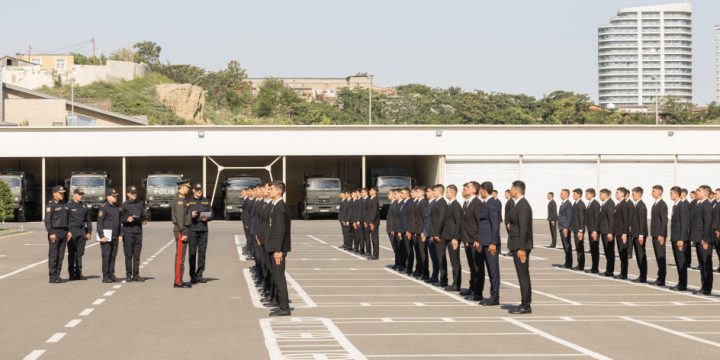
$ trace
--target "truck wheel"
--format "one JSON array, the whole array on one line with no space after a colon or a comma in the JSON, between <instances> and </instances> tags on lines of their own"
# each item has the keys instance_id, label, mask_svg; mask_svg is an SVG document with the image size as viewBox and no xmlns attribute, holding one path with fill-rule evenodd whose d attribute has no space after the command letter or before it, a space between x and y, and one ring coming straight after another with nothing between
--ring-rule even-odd
<instances>
[{"instance_id":1,"label":"truck wheel","mask_svg":"<svg viewBox=\"0 0 720 360\"><path fill-rule=\"evenodd\" d=\"M25 211L24 207L21 207L18 212L18 216L17 217L16 222L26 222L26 218Z\"/></svg>"},{"instance_id":2,"label":"truck wheel","mask_svg":"<svg viewBox=\"0 0 720 360\"><path fill-rule=\"evenodd\" d=\"M146 212L146 216L148 221L152 221L153 216L152 215L152 211L148 209Z\"/></svg>"},{"instance_id":3,"label":"truck wheel","mask_svg":"<svg viewBox=\"0 0 720 360\"><path fill-rule=\"evenodd\" d=\"M311 215L305 211L304 211L302 216L303 220L309 220L311 219Z\"/></svg>"},{"instance_id":4,"label":"truck wheel","mask_svg":"<svg viewBox=\"0 0 720 360\"><path fill-rule=\"evenodd\" d=\"M228 210L223 210L223 216L224 220L228 221L231 220L231 215L226 211Z\"/></svg>"}]
</instances>

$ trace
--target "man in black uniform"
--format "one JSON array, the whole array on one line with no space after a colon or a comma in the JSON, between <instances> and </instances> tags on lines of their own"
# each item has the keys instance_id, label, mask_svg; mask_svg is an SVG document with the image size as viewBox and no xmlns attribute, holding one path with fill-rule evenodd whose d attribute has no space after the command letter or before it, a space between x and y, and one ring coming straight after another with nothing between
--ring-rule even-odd
<instances>
[{"instance_id":1,"label":"man in black uniform","mask_svg":"<svg viewBox=\"0 0 720 360\"><path fill-rule=\"evenodd\" d=\"M377 198L377 188L373 187L369 191L369 197L367 201L367 206L366 217L368 224L368 235L367 239L368 255L369 260L379 260L379 229L380 223L379 202Z\"/></svg>"},{"instance_id":2,"label":"man in black uniform","mask_svg":"<svg viewBox=\"0 0 720 360\"><path fill-rule=\"evenodd\" d=\"M394 189L388 190L388 200L390 203L387 210L386 219L386 229L394 255L394 262L392 266L390 266L391 269L396 270L400 267L400 253L395 239L394 228L394 215L398 201L397 202L396 195Z\"/></svg>"},{"instance_id":3,"label":"man in black uniform","mask_svg":"<svg viewBox=\"0 0 720 360\"><path fill-rule=\"evenodd\" d=\"M271 259L272 275L274 279L274 283L277 288L277 298L278 308L269 314L271 316L288 316L292 314L289 305L288 291L285 274L286 260L287 253L291 251L291 221L289 209L283 199L283 195L285 191L285 184L280 181L274 181L271 186L270 195L272 199L268 221L269 228L265 248Z\"/></svg>"},{"instance_id":4,"label":"man in black uniform","mask_svg":"<svg viewBox=\"0 0 720 360\"><path fill-rule=\"evenodd\" d=\"M65 190L62 186L55 186L52 190L52 199L46 205L44 221L48 236L49 246L48 260L49 274L49 283L62 283L60 276L67 241L71 238L72 234L68 230L68 206L63 202Z\"/></svg>"},{"instance_id":5,"label":"man in black uniform","mask_svg":"<svg viewBox=\"0 0 720 360\"><path fill-rule=\"evenodd\" d=\"M613 233L614 233L621 265L621 271L619 275L614 276L615 279L627 280L628 266L629 232L630 213L628 201L626 200L627 188L621 187L616 190L616 197L617 203L614 214L613 227Z\"/></svg>"},{"instance_id":6,"label":"man in black uniform","mask_svg":"<svg viewBox=\"0 0 720 360\"><path fill-rule=\"evenodd\" d=\"M193 188L193 197L184 203L191 217L191 223L188 236L189 256L189 270L191 279L191 283L207 283L203 276L204 271L208 238L208 227L207 223L212 220L212 211L209 200L203 197L203 187L201 183L196 183Z\"/></svg>"},{"instance_id":7,"label":"man in black uniform","mask_svg":"<svg viewBox=\"0 0 720 360\"><path fill-rule=\"evenodd\" d=\"M690 233L689 226L690 215L687 203L680 198L682 190L679 187L675 186L670 189L671 198L674 203L670 222L671 224L671 241L676 267L678 274L678 283L670 289L677 291L687 291L687 258L686 253L690 253L690 246L689 237Z\"/></svg>"},{"instance_id":8,"label":"man in black uniform","mask_svg":"<svg viewBox=\"0 0 720 360\"><path fill-rule=\"evenodd\" d=\"M696 251L699 262L701 281L701 289L693 291L693 294L711 295L713 280L712 255L714 240L712 225L712 204L707 198L711 190L709 186L703 184L696 192L696 204L691 212L690 231L690 239L696 246Z\"/></svg>"},{"instance_id":9,"label":"man in black uniform","mask_svg":"<svg viewBox=\"0 0 720 360\"><path fill-rule=\"evenodd\" d=\"M586 198L588 202L586 213L586 224L587 230L586 232L589 236L589 241L591 257L591 269L585 272L599 274L599 253L600 235L598 227L599 225L600 209L601 209L600 205L596 199L596 191L592 188L586 189Z\"/></svg>"},{"instance_id":10,"label":"man in black uniform","mask_svg":"<svg viewBox=\"0 0 720 360\"><path fill-rule=\"evenodd\" d=\"M598 229L600 234L606 259L606 270L600 275L610 277L614 276L614 272L615 256L614 252L615 246L613 241L615 240L613 233L614 229L614 219L615 205L611 197L610 189L601 189L600 194L601 205Z\"/></svg>"},{"instance_id":11,"label":"man in black uniform","mask_svg":"<svg viewBox=\"0 0 720 360\"><path fill-rule=\"evenodd\" d=\"M339 193L340 203L340 207L338 213L338 220L340 224L341 228L341 232L343 237L343 243L339 248L346 250L351 249L352 245L348 246L351 241L349 241L350 235L347 228L348 220L348 215L349 205L347 192L343 190Z\"/></svg>"},{"instance_id":12,"label":"man in black uniform","mask_svg":"<svg viewBox=\"0 0 720 360\"><path fill-rule=\"evenodd\" d=\"M350 211L350 223L352 224L353 234L353 252L358 253L364 251L363 247L362 239L363 239L362 235L363 231L362 224L362 207L363 202L360 197L360 193L359 189L355 189L352 193L352 201Z\"/></svg>"},{"instance_id":13,"label":"man in black uniform","mask_svg":"<svg viewBox=\"0 0 720 360\"><path fill-rule=\"evenodd\" d=\"M506 215L508 223L509 236L508 241L508 248L512 253L518 278L522 300L520 305L516 308L509 311L512 314L528 314L532 312L531 307L531 282L529 270L529 263L530 253L533 247L532 210L530 205L525 196L525 183L519 180L514 182L511 189L515 204L509 215Z\"/></svg>"},{"instance_id":14,"label":"man in black uniform","mask_svg":"<svg viewBox=\"0 0 720 360\"><path fill-rule=\"evenodd\" d=\"M460 240L462 228L463 214L462 207L456 199L458 188L453 184L447 186L445 193L448 204L445 214L443 229L441 236L441 241L444 241L447 247L448 255L451 265L453 277L453 281L450 286L446 286L445 290L450 291L460 291L462 270L460 260Z\"/></svg>"},{"instance_id":15,"label":"man in black uniform","mask_svg":"<svg viewBox=\"0 0 720 360\"><path fill-rule=\"evenodd\" d=\"M117 282L118 278L115 275L115 263L120 239L121 221L121 209L117 202L117 198L119 194L115 189L108 189L106 192L106 202L100 205L97 220L97 231L100 242L102 261L103 283L108 283ZM110 234L105 233L110 230Z\"/></svg>"},{"instance_id":16,"label":"man in black uniform","mask_svg":"<svg viewBox=\"0 0 720 360\"><path fill-rule=\"evenodd\" d=\"M650 235L652 238L652 243L658 268L657 278L654 285L661 286L665 286L666 268L666 244L668 221L668 208L662 197L664 188L660 185L653 186L652 195L655 201L651 209Z\"/></svg>"},{"instance_id":17,"label":"man in black uniform","mask_svg":"<svg viewBox=\"0 0 720 360\"><path fill-rule=\"evenodd\" d=\"M420 187L415 187L412 192L413 196L413 203L411 215L411 233L415 247L416 263L416 268L414 272L414 277L425 280L425 279L429 278L429 266L427 256L427 243L423 232L424 226L424 217L423 215L427 206L427 202L425 198L425 189Z\"/></svg>"},{"instance_id":18,"label":"man in black uniform","mask_svg":"<svg viewBox=\"0 0 720 360\"><path fill-rule=\"evenodd\" d=\"M643 190L640 186L632 189L632 197L633 201L630 210L630 232L632 239L632 243L640 273L639 277L632 282L646 283L647 273L647 259L645 247L648 233L647 218L647 210L646 206L642 200Z\"/></svg>"},{"instance_id":19,"label":"man in black uniform","mask_svg":"<svg viewBox=\"0 0 720 360\"><path fill-rule=\"evenodd\" d=\"M572 269L574 270L583 271L585 263L584 241L583 239L586 225L585 221L586 211L586 207L581 198L582 194L582 190L579 188L575 188L573 192L574 203L572 207L572 218L570 228L573 234L574 238L577 259L578 265Z\"/></svg>"},{"instance_id":20,"label":"man in black uniform","mask_svg":"<svg viewBox=\"0 0 720 360\"><path fill-rule=\"evenodd\" d=\"M81 188L76 188L73 192L73 200L67 204L69 221L69 229L72 236L67 245L68 249L68 260L69 280L88 280L82 273L82 260L85 250L86 241L90 238L92 231L91 215L87 206L82 200L84 193Z\"/></svg>"},{"instance_id":21,"label":"man in black uniform","mask_svg":"<svg viewBox=\"0 0 720 360\"><path fill-rule=\"evenodd\" d=\"M190 180L181 180L178 184L179 188L175 199L171 207L171 216L174 227L173 228L174 237L176 241L175 268L174 288L191 288L191 283L183 282L184 264L185 258L187 251L189 217L186 213L185 201L190 187Z\"/></svg>"},{"instance_id":22,"label":"man in black uniform","mask_svg":"<svg viewBox=\"0 0 720 360\"><path fill-rule=\"evenodd\" d=\"M556 248L557 233L557 229L558 213L557 204L554 199L554 192L548 192L547 197L548 201L547 213L548 211L547 218L550 229L551 242L548 248Z\"/></svg>"},{"instance_id":23,"label":"man in black uniform","mask_svg":"<svg viewBox=\"0 0 720 360\"><path fill-rule=\"evenodd\" d=\"M137 188L134 186L129 186L127 193L127 198L121 207L121 218L123 226L122 231L122 237L126 271L126 282L145 282L144 278L140 277L139 273L140 259L142 247L143 227L147 222L147 216L144 205L137 201Z\"/></svg>"}]
</instances>

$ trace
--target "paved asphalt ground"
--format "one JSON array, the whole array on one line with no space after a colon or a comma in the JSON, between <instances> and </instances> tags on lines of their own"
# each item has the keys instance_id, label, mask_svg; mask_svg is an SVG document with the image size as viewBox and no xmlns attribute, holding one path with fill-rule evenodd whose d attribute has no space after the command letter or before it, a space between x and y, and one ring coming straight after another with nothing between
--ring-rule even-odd
<instances>
[{"instance_id":1,"label":"paved asphalt ground","mask_svg":"<svg viewBox=\"0 0 720 360\"><path fill-rule=\"evenodd\" d=\"M174 244L168 222L152 223L145 230L141 275L151 278L145 283L102 284L100 280L100 247L91 242L86 251L84 273L92 279L49 285L47 281L47 248L44 230L39 223L24 225L29 232L0 238L0 359L289 359L498 358L602 358L625 359L654 358L717 359L720 354L720 295L705 297L555 268L550 265L561 262L561 250L541 248L549 242L546 222L536 222L535 249L532 253L533 315L512 316L504 309L519 302L519 291L512 260L501 259L501 307L487 308L384 268L392 259L387 237L381 234L381 260L367 261L337 248L341 241L338 222L327 220L293 221L293 249L288 258L290 296L295 309L292 317L269 318L252 287L247 270L250 265L237 250L245 241L240 222L212 222L205 275L211 281L188 289L172 289ZM648 246L649 276L656 272L654 256ZM698 271L689 271L690 285L695 289L699 283ZM668 266L668 286L677 279L674 266ZM117 275L124 275L122 249L118 255ZM631 259L630 274L637 274L635 259ZM715 273L716 290L720 284L720 274ZM62 276L67 279L66 260ZM462 285L467 286L467 272Z\"/></svg>"}]
</instances>

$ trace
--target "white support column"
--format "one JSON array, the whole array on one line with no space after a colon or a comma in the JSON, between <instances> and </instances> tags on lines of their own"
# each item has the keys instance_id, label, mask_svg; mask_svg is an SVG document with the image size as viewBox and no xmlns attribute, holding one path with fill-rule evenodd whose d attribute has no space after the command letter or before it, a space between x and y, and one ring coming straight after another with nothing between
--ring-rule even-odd
<instances>
[{"instance_id":1,"label":"white support column","mask_svg":"<svg viewBox=\"0 0 720 360\"><path fill-rule=\"evenodd\" d=\"M127 182L126 165L126 157L123 156L122 159L122 197L126 196L127 192L126 185L127 187L126 180Z\"/></svg>"},{"instance_id":2,"label":"white support column","mask_svg":"<svg viewBox=\"0 0 720 360\"><path fill-rule=\"evenodd\" d=\"M677 186L678 184L678 155L674 155L674 163L673 161L674 169L674 185Z\"/></svg>"},{"instance_id":3,"label":"white support column","mask_svg":"<svg viewBox=\"0 0 720 360\"><path fill-rule=\"evenodd\" d=\"M518 180L522 180L523 178L523 174L522 170L523 166L523 155L521 154L519 155L518 156Z\"/></svg>"},{"instance_id":4,"label":"white support column","mask_svg":"<svg viewBox=\"0 0 720 360\"><path fill-rule=\"evenodd\" d=\"M203 155L202 162L202 175L203 193L203 197L207 197L206 190L207 192L207 157Z\"/></svg>"},{"instance_id":5,"label":"white support column","mask_svg":"<svg viewBox=\"0 0 720 360\"><path fill-rule=\"evenodd\" d=\"M599 191L600 185L600 181L601 155L598 154L597 156L596 169L596 187Z\"/></svg>"},{"instance_id":6,"label":"white support column","mask_svg":"<svg viewBox=\"0 0 720 360\"><path fill-rule=\"evenodd\" d=\"M366 157L367 156L363 155L361 161L362 165L361 168L362 168L361 172L362 174L361 187L364 188L366 187Z\"/></svg>"},{"instance_id":7,"label":"white support column","mask_svg":"<svg viewBox=\"0 0 720 360\"><path fill-rule=\"evenodd\" d=\"M282 180L287 186L287 180L286 176L287 172L286 169L287 165L286 156L283 156L282 159ZM286 201L287 194L287 190L283 195L283 200Z\"/></svg>"},{"instance_id":8,"label":"white support column","mask_svg":"<svg viewBox=\"0 0 720 360\"><path fill-rule=\"evenodd\" d=\"M45 213L46 191L46 158L42 156L41 163L41 197L40 201L41 205L42 220L44 221L45 217Z\"/></svg>"}]
</instances>

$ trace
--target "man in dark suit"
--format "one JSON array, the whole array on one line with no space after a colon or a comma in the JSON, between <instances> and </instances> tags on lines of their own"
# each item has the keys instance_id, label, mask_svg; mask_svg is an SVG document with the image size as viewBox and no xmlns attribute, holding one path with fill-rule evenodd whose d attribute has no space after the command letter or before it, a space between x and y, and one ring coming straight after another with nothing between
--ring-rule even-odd
<instances>
[{"instance_id":1,"label":"man in dark suit","mask_svg":"<svg viewBox=\"0 0 720 360\"><path fill-rule=\"evenodd\" d=\"M360 255L370 255L370 237L368 212L369 204L369 196L367 188L360 188L360 194L361 208L360 212L361 238Z\"/></svg>"},{"instance_id":2,"label":"man in dark suit","mask_svg":"<svg viewBox=\"0 0 720 360\"><path fill-rule=\"evenodd\" d=\"M366 220L368 225L368 235L367 239L368 251L368 260L379 260L379 228L380 224L379 203L377 196L377 188L373 187L369 191L369 198L367 201Z\"/></svg>"},{"instance_id":3,"label":"man in dark suit","mask_svg":"<svg viewBox=\"0 0 720 360\"><path fill-rule=\"evenodd\" d=\"M689 215L687 216L690 216L692 209L691 203L688 199L688 193L689 195L688 189L682 187L681 192L681 201L685 203L687 206ZM685 251L686 259L686 264L689 270L693 266L691 265L692 255L692 251L690 250L692 246L692 242L688 240L686 246L686 247L690 248L686 253Z\"/></svg>"},{"instance_id":4,"label":"man in dark suit","mask_svg":"<svg viewBox=\"0 0 720 360\"><path fill-rule=\"evenodd\" d=\"M612 277L614 273L615 254L614 253L614 219L615 205L612 199L610 190L606 189L602 189L600 192L600 197L601 205L598 229L601 238L606 259L606 271L600 275L608 277Z\"/></svg>"},{"instance_id":5,"label":"man in dark suit","mask_svg":"<svg viewBox=\"0 0 720 360\"><path fill-rule=\"evenodd\" d=\"M549 224L550 230L551 243L548 248L556 248L557 231L558 211L557 205L554 199L554 192L548 192L547 197L548 201L547 212L547 219Z\"/></svg>"},{"instance_id":6,"label":"man in dark suit","mask_svg":"<svg viewBox=\"0 0 720 360\"><path fill-rule=\"evenodd\" d=\"M267 239L264 243L266 251L270 254L273 279L277 290L277 298L278 308L269 314L271 316L289 316L291 313L289 306L289 302L287 284L285 276L286 257L287 253L291 251L291 221L289 209L283 199L283 195L285 191L285 184L280 181L274 181L271 186L270 195L272 199L268 221L269 230L268 231Z\"/></svg>"},{"instance_id":7,"label":"man in dark suit","mask_svg":"<svg viewBox=\"0 0 720 360\"><path fill-rule=\"evenodd\" d=\"M424 228L423 232L425 236L425 242L427 246L430 260L432 263L432 271L429 278L424 281L431 284L438 282L438 277L439 269L437 261L435 242L433 240L431 236L431 217L432 209L436 202L436 200L433 194L433 187L431 186L426 188L425 196L428 203L424 213Z\"/></svg>"},{"instance_id":8,"label":"man in dark suit","mask_svg":"<svg viewBox=\"0 0 720 360\"><path fill-rule=\"evenodd\" d=\"M509 189L505 190L504 194L506 201L504 208L504 212L505 216L504 224L506 232L508 232L509 231L507 227L508 223L507 216L510 212L515 204L514 200L511 195L511 191L512 190ZM502 255L506 256L512 256L512 254L508 251L508 252ZM499 251L502 253L500 249ZM508 235L509 237L509 232Z\"/></svg>"},{"instance_id":9,"label":"man in dark suit","mask_svg":"<svg viewBox=\"0 0 720 360\"><path fill-rule=\"evenodd\" d=\"M447 209L447 203L444 198L444 191L445 189L443 185L438 184L433 186L433 194L435 201L430 214L430 235L432 240L435 245L435 251L439 270L438 281L432 285L439 286L447 286L448 279L447 274L446 245L443 239L442 239L443 227L445 223L445 213Z\"/></svg>"},{"instance_id":10,"label":"man in dark suit","mask_svg":"<svg viewBox=\"0 0 720 360\"><path fill-rule=\"evenodd\" d=\"M395 191L396 205L391 215L393 218L393 239L396 243L396 246L398 250L398 264L397 272L406 273L407 253L403 238L403 233L401 233L401 209L404 203L402 195L402 189L396 188Z\"/></svg>"},{"instance_id":11,"label":"man in dark suit","mask_svg":"<svg viewBox=\"0 0 720 360\"><path fill-rule=\"evenodd\" d=\"M583 271L585 263L584 242L584 236L586 224L585 221L586 211L586 207L581 198L582 196L582 189L578 188L573 190L573 195L574 203L572 209L572 219L570 227L574 237L575 246L578 265L572 269L574 270Z\"/></svg>"},{"instance_id":12,"label":"man in dark suit","mask_svg":"<svg viewBox=\"0 0 720 360\"><path fill-rule=\"evenodd\" d=\"M362 246L363 246L363 241L362 214L363 202L360 196L360 189L354 189L351 195L352 199L350 207L350 213L349 217L352 228L353 234L353 250L355 253L359 253L364 250Z\"/></svg>"},{"instance_id":13,"label":"man in dark suit","mask_svg":"<svg viewBox=\"0 0 720 360\"><path fill-rule=\"evenodd\" d=\"M601 206L595 198L596 196L596 191L592 188L588 188L585 193L588 203L586 211L586 218L585 216L587 232L586 233L589 237L589 241L591 257L591 268L585 272L599 274L599 247L600 241L599 222Z\"/></svg>"},{"instance_id":14,"label":"man in dark suit","mask_svg":"<svg viewBox=\"0 0 720 360\"><path fill-rule=\"evenodd\" d=\"M343 244L339 247L342 249L347 250L351 249L352 245L351 236L348 232L348 226L349 222L348 218L349 208L348 196L346 191L341 191L339 196L341 200L340 204L340 208L338 214L338 220L341 226L341 230L343 237Z\"/></svg>"},{"instance_id":15,"label":"man in dark suit","mask_svg":"<svg viewBox=\"0 0 720 360\"><path fill-rule=\"evenodd\" d=\"M675 186L670 189L671 200L673 201L672 215L670 220L671 226L671 241L675 263L678 274L678 283L670 289L677 291L687 291L687 263L685 254L690 252L689 231L689 209L687 203L681 200L681 188Z\"/></svg>"},{"instance_id":16,"label":"man in dark suit","mask_svg":"<svg viewBox=\"0 0 720 360\"><path fill-rule=\"evenodd\" d=\"M462 226L462 219L463 215L462 208L456 199L458 189L453 183L446 188L445 195L448 206L445 213L443 228L441 235L441 240L445 243L450 261L453 275L453 281L450 286L446 286L445 290L450 291L460 291L461 279L460 246L460 237Z\"/></svg>"},{"instance_id":17,"label":"man in dark suit","mask_svg":"<svg viewBox=\"0 0 720 360\"><path fill-rule=\"evenodd\" d=\"M398 201L397 202L395 190L391 188L388 192L388 199L390 202L387 212L386 217L386 231L393 251L394 257L394 262L392 266L387 266L394 270L398 269L400 265L400 255L395 238L394 230L394 215Z\"/></svg>"},{"instance_id":18,"label":"man in dark suit","mask_svg":"<svg viewBox=\"0 0 720 360\"><path fill-rule=\"evenodd\" d=\"M404 261L402 264L407 275L412 275L414 259L414 248L410 231L410 224L411 202L409 198L409 189L403 187L400 192L401 197L401 201L399 205L399 220L396 228L399 242L399 246L404 246L404 253L402 260Z\"/></svg>"},{"instance_id":19,"label":"man in dark suit","mask_svg":"<svg viewBox=\"0 0 720 360\"><path fill-rule=\"evenodd\" d=\"M412 192L413 198L413 205L411 215L413 220L411 223L411 233L415 246L416 264L416 268L414 272L414 277L424 280L429 278L429 267L427 255L427 243L423 232L424 228L424 212L427 206L427 202L424 195L425 193L425 189L421 187L415 187Z\"/></svg>"},{"instance_id":20,"label":"man in dark suit","mask_svg":"<svg viewBox=\"0 0 720 360\"><path fill-rule=\"evenodd\" d=\"M570 193L569 189L561 189L561 203L558 216L558 226L560 229L560 235L561 241L565 255L565 261L562 266L568 269L572 269L572 243L570 239L570 233L572 217L572 205L569 200Z\"/></svg>"},{"instance_id":21,"label":"man in dark suit","mask_svg":"<svg viewBox=\"0 0 720 360\"><path fill-rule=\"evenodd\" d=\"M712 253L715 239L714 238L712 222L713 211L711 202L707 199L711 190L709 186L703 184L696 192L696 204L691 212L690 229L690 239L696 246L696 251L699 261L701 280L701 289L692 292L694 294L711 295L713 282Z\"/></svg>"},{"instance_id":22,"label":"man in dark suit","mask_svg":"<svg viewBox=\"0 0 720 360\"><path fill-rule=\"evenodd\" d=\"M481 298L484 285L485 267L487 267L490 283L490 298L481 300L481 305L486 306L495 306L499 305L500 274L499 265L499 254L498 245L500 240L499 236L500 218L501 209L495 202L489 201L493 186L492 182L484 182L480 187L480 199L477 217L477 234L476 239L473 245L475 253L476 267L483 270L479 272L482 276L482 281L478 282L478 290Z\"/></svg>"},{"instance_id":23,"label":"man in dark suit","mask_svg":"<svg viewBox=\"0 0 720 360\"><path fill-rule=\"evenodd\" d=\"M647 215L647 210L646 206L642 200L643 188L639 187L632 188L632 203L630 213L630 232L637 262L640 273L639 277L632 282L646 283L647 275L647 259L645 245L648 234Z\"/></svg>"},{"instance_id":24,"label":"man in dark suit","mask_svg":"<svg viewBox=\"0 0 720 360\"><path fill-rule=\"evenodd\" d=\"M621 273L613 278L617 279L627 280L628 266L629 233L630 211L629 204L626 198L628 191L625 187L620 187L615 192L617 203L614 214L613 231L621 264Z\"/></svg>"},{"instance_id":25,"label":"man in dark suit","mask_svg":"<svg viewBox=\"0 0 720 360\"><path fill-rule=\"evenodd\" d=\"M525 196L525 183L519 180L512 183L511 191L515 204L509 215L505 215L508 223L509 236L507 245L513 256L514 261L520 287L521 297L521 304L516 308L509 311L512 314L528 314L532 312L531 307L531 284L529 268L530 253L533 247L532 210L530 205Z\"/></svg>"},{"instance_id":26,"label":"man in dark suit","mask_svg":"<svg viewBox=\"0 0 720 360\"><path fill-rule=\"evenodd\" d=\"M719 261L720 261L720 232L717 230L720 229L720 188L715 188L715 202L713 208L713 220L714 242L714 247L718 257ZM718 268L714 271L720 272L720 262Z\"/></svg>"},{"instance_id":27,"label":"man in dark suit","mask_svg":"<svg viewBox=\"0 0 720 360\"><path fill-rule=\"evenodd\" d=\"M668 221L668 208L662 197L664 189L661 185L653 185L652 196L655 200L651 210L650 236L652 237L653 247L658 268L657 278L653 285L661 286L665 286L666 268L666 244Z\"/></svg>"},{"instance_id":28,"label":"man in dark suit","mask_svg":"<svg viewBox=\"0 0 720 360\"><path fill-rule=\"evenodd\" d=\"M482 287L479 286L485 275L484 268L480 267L476 257L480 255L474 248L474 244L478 239L478 230L480 215L480 209L482 202L478 197L480 184L474 181L463 184L463 196L464 200L463 207L463 216L461 236L461 240L465 247L465 252L468 264L468 268L470 273L470 280L468 288L460 292L466 299L475 301L482 300Z\"/></svg>"},{"instance_id":29,"label":"man in dark suit","mask_svg":"<svg viewBox=\"0 0 720 360\"><path fill-rule=\"evenodd\" d=\"M493 190L492 196L488 197L486 203L493 204L496 208L500 210L499 224L503 224L503 220L502 216L503 206L500 200L497 198L498 194L497 190ZM495 233L496 238L500 239L500 229L505 227L502 225L496 227L496 235ZM501 241L499 241L497 245L497 250L498 254L501 254Z\"/></svg>"}]
</instances>

